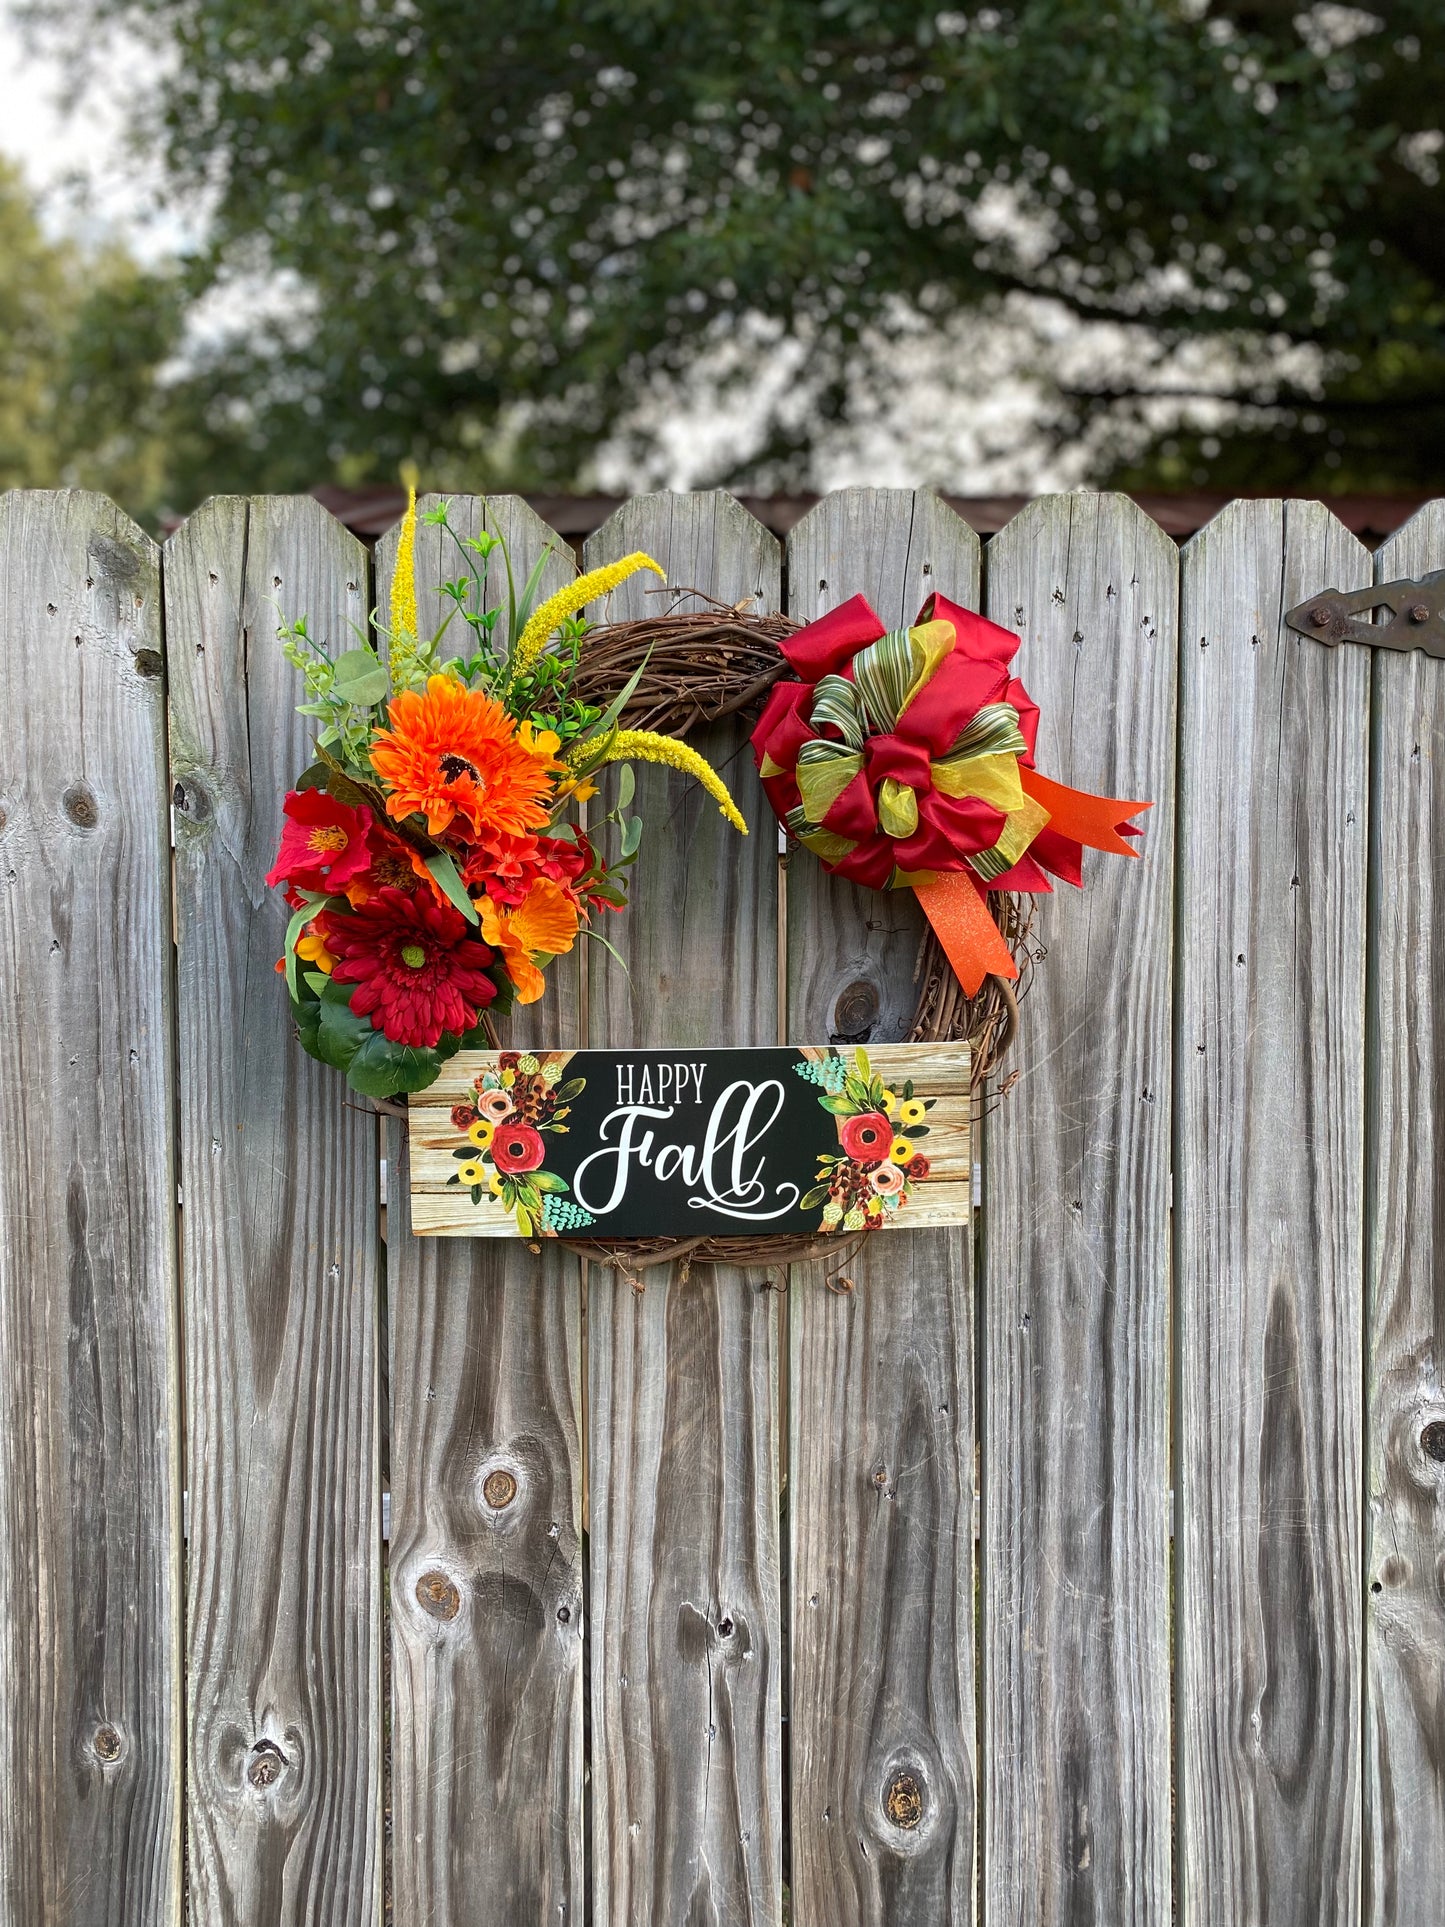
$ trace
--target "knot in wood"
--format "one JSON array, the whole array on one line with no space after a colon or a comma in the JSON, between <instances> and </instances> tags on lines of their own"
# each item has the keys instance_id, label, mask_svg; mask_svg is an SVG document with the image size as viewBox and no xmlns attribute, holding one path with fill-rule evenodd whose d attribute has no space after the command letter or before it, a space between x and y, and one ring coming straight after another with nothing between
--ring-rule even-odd
<instances>
[{"instance_id":1,"label":"knot in wood","mask_svg":"<svg viewBox=\"0 0 1445 1927\"><path fill-rule=\"evenodd\" d=\"M903 1830L912 1831L920 1825L923 1814L923 1795L917 1779L909 1772L899 1772L893 1779L885 1792L884 1809L890 1823Z\"/></svg>"},{"instance_id":2,"label":"knot in wood","mask_svg":"<svg viewBox=\"0 0 1445 1927\"><path fill-rule=\"evenodd\" d=\"M502 1509L510 1505L516 1497L519 1484L513 1473L505 1468L498 1467L488 1474L483 1484L483 1495L486 1503L494 1509Z\"/></svg>"},{"instance_id":3,"label":"knot in wood","mask_svg":"<svg viewBox=\"0 0 1445 1927\"><path fill-rule=\"evenodd\" d=\"M96 1729L92 1743L95 1754L104 1764L112 1764L120 1758L124 1745L121 1734L112 1724L103 1723Z\"/></svg>"},{"instance_id":4,"label":"knot in wood","mask_svg":"<svg viewBox=\"0 0 1445 1927\"><path fill-rule=\"evenodd\" d=\"M431 1616L444 1621L455 1619L460 1608L460 1595L456 1586L447 1576L439 1571L430 1571L421 1576L414 1590L419 1606Z\"/></svg>"},{"instance_id":5,"label":"knot in wood","mask_svg":"<svg viewBox=\"0 0 1445 1927\"><path fill-rule=\"evenodd\" d=\"M1426 1457L1435 1463L1445 1463L1445 1421L1436 1420L1426 1425L1421 1432L1420 1439L1421 1448Z\"/></svg>"},{"instance_id":6,"label":"knot in wood","mask_svg":"<svg viewBox=\"0 0 1445 1927\"><path fill-rule=\"evenodd\" d=\"M63 810L71 822L82 828L93 828L98 822L98 809L94 796L83 784L76 784L66 791L62 799Z\"/></svg>"},{"instance_id":7,"label":"knot in wood","mask_svg":"<svg viewBox=\"0 0 1445 1927\"><path fill-rule=\"evenodd\" d=\"M145 678L159 677L163 670L163 659L158 651L148 648L142 648L136 651L134 658L134 666L138 675Z\"/></svg>"},{"instance_id":8,"label":"knot in wood","mask_svg":"<svg viewBox=\"0 0 1445 1927\"><path fill-rule=\"evenodd\" d=\"M256 1741L246 1775L251 1786L259 1790L264 1790L274 1785L285 1769L287 1762L279 1746L269 1739Z\"/></svg>"},{"instance_id":9,"label":"knot in wood","mask_svg":"<svg viewBox=\"0 0 1445 1927\"><path fill-rule=\"evenodd\" d=\"M878 989L868 981L859 979L849 984L839 994L833 1014L833 1034L831 1040L834 1044L867 1042L878 1019L880 1007Z\"/></svg>"}]
</instances>

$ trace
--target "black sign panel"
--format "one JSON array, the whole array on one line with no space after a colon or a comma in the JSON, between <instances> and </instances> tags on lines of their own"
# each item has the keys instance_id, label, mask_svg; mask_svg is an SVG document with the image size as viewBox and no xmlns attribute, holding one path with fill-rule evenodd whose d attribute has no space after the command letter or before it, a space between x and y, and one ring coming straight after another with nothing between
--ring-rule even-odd
<instances>
[{"instance_id":1,"label":"black sign panel","mask_svg":"<svg viewBox=\"0 0 1445 1927\"><path fill-rule=\"evenodd\" d=\"M411 1100L414 1230L445 1235L608 1238L796 1235L960 1221L969 1211L967 1047L802 1048L467 1052L452 1060L439 1083Z\"/></svg>"}]
</instances>

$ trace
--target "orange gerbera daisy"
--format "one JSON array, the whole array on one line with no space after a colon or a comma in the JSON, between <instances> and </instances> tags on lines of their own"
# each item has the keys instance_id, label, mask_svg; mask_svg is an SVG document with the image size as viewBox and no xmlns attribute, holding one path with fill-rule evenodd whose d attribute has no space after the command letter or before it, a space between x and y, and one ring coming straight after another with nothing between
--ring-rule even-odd
<instances>
[{"instance_id":1,"label":"orange gerbera daisy","mask_svg":"<svg viewBox=\"0 0 1445 1927\"><path fill-rule=\"evenodd\" d=\"M458 817L474 836L493 829L516 833L540 827L548 820L552 772L564 767L554 759L558 740L547 732L520 738L514 721L497 701L448 677L433 676L424 692L404 691L389 704L390 730L377 731L371 746L371 761L390 791L386 808L398 821L415 812L423 814L432 837L444 834Z\"/></svg>"},{"instance_id":2,"label":"orange gerbera daisy","mask_svg":"<svg viewBox=\"0 0 1445 1927\"><path fill-rule=\"evenodd\" d=\"M541 997L545 987L543 975L533 960L533 956L566 954L573 946L579 925L578 909L561 885L550 877L536 879L524 900L513 909L505 909L486 896L479 904L484 941L500 952L520 1004L532 1003Z\"/></svg>"}]
</instances>

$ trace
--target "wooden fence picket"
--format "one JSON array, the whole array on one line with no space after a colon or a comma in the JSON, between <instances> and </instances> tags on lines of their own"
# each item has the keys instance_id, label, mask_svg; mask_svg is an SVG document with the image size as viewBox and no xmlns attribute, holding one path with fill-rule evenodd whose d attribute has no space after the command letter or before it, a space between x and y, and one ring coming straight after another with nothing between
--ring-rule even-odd
<instances>
[{"instance_id":1,"label":"wooden fence picket","mask_svg":"<svg viewBox=\"0 0 1445 1927\"><path fill-rule=\"evenodd\" d=\"M1353 1927L1360 1914L1362 1325L1366 881L1369 653L1355 645L1330 649L1285 629L1282 612L1321 588L1354 589L1371 581L1370 557L1319 503L1237 502L1219 514L1184 550L1181 666L1177 1192L1176 1242L1181 1424L1176 1588L1181 1916L1187 1927L1225 1927L1266 1918L1277 1927Z\"/></svg>"},{"instance_id":2,"label":"wooden fence picket","mask_svg":"<svg viewBox=\"0 0 1445 1927\"><path fill-rule=\"evenodd\" d=\"M583 1917L583 1647L580 1266L554 1248L542 1263L521 1244L410 1235L406 1129L389 1129L388 1288L390 1321L393 1898L396 1921L580 1923ZM448 520L461 536L502 533L523 580L553 534L518 497L452 499ZM576 960L562 959L549 970L546 1003L501 1022L507 1042L571 1046L581 1042ZM421 524L416 543L419 631L429 636L446 611L434 585L479 568L435 527ZM393 530L378 548L378 597L385 621L398 538ZM541 579L544 597L573 577L571 552L562 546ZM495 563L487 578L486 608L505 596L505 576ZM454 616L450 647L464 647Z\"/></svg>"},{"instance_id":3,"label":"wooden fence picket","mask_svg":"<svg viewBox=\"0 0 1445 1927\"><path fill-rule=\"evenodd\" d=\"M169 856L159 569L156 547L104 497L72 491L0 496L0 1921L9 1927L170 1927L180 1919L180 1512Z\"/></svg>"},{"instance_id":4,"label":"wooden fence picket","mask_svg":"<svg viewBox=\"0 0 1445 1927\"><path fill-rule=\"evenodd\" d=\"M1033 947L1048 954L1028 983L1021 1032L1007 1067L1019 1080L986 1124L983 1228L984 1379L983 1516L985 1907L990 1927L1087 1920L1152 1927L1171 1918L1168 1617L1170 1076L1177 550L1127 497L1071 495L1031 503L990 543L985 560L988 615L1024 639L1016 667L1042 712L1036 758L1041 771L1087 791L1150 801L1139 863L1087 855L1084 893L1062 884L1038 902Z\"/></svg>"},{"instance_id":5,"label":"wooden fence picket","mask_svg":"<svg viewBox=\"0 0 1445 1927\"><path fill-rule=\"evenodd\" d=\"M312 732L274 632L283 614L336 648L388 597L398 536L367 552L310 498L212 499L158 551L109 501L72 491L0 499L0 1927L522 1927L913 1927L1436 1927L1445 1883L1445 1410L1438 956L1445 948L1445 662L1296 636L1282 613L1311 595L1445 568L1445 501L1428 505L1372 559L1319 502L1234 502L1183 551L1122 495L1035 500L988 547L929 491L849 489L824 498L790 534L785 606L807 621L861 591L895 625L938 589L1019 633L1045 774L1152 804L1137 865L1086 857L1087 886L1040 899L1019 1036L981 1130L982 1208L974 1227L866 1241L834 1291L823 1267L585 1267L555 1245L411 1236L406 1137L300 1050L275 970L288 912L264 880ZM612 1047L892 1042L914 1013L923 922L911 893L858 892L779 844L741 721L693 735L744 808L746 842L679 771L636 763L643 838L633 906L574 954L551 969L546 1002L502 1020L507 1044ZM589 568L641 548L661 561L588 613L611 621L688 605L678 591L783 607L779 544L732 496L717 492L631 500L586 545ZM520 498L458 497L452 525L506 534L520 575L555 537ZM437 585L478 565L426 523L416 533L421 630L447 607ZM389 1785L381 1688L384 1601L393 1660ZM541 593L570 580L576 559L558 543Z\"/></svg>"},{"instance_id":6,"label":"wooden fence picket","mask_svg":"<svg viewBox=\"0 0 1445 1927\"><path fill-rule=\"evenodd\" d=\"M189 1490L189 1903L196 1926L371 1927L380 1920L380 1532L377 1454L378 1143L376 1125L335 1074L301 1052L275 972L288 912L264 881L278 842L283 795L309 758L307 720L296 716L297 678L275 642L278 613L308 616L313 637L344 647L368 610L369 564L363 547L309 498L216 498L195 514L168 542L164 559L174 787Z\"/></svg>"},{"instance_id":7,"label":"wooden fence picket","mask_svg":"<svg viewBox=\"0 0 1445 1927\"><path fill-rule=\"evenodd\" d=\"M653 1267L640 1294L622 1274L588 1267L593 1917L599 1927L670 1927L677 1921L778 1922L781 1902L780 1675L777 1375L779 1306L763 1269ZM773 826L738 725L723 724L693 739L723 772L752 830L745 844L696 785L666 769L638 765L638 805L647 823L637 904L606 933L628 960L630 979L599 951L589 961L589 1041L596 1046L776 1042L777 924ZM770 610L780 605L778 544L728 495L645 496L620 509L586 545L589 569L641 548L663 564L669 583ZM668 605L645 572L614 593L609 614L619 620Z\"/></svg>"},{"instance_id":8,"label":"wooden fence picket","mask_svg":"<svg viewBox=\"0 0 1445 1927\"><path fill-rule=\"evenodd\" d=\"M894 1927L917 1920L962 1927L974 1918L975 1838L973 1306L969 1231L891 1233L850 1260L851 1295L827 1290L820 1266L798 1267L790 1293L791 1916L796 1927ZM921 915L909 891L880 896L828 876L809 855L788 863L788 1037L797 1042L887 1042L903 1037L914 1010ZM909 624L932 589L977 608L980 544L970 528L927 491L854 489L824 499L793 531L788 548L790 614L808 621L862 591L886 624Z\"/></svg>"},{"instance_id":9,"label":"wooden fence picket","mask_svg":"<svg viewBox=\"0 0 1445 1927\"><path fill-rule=\"evenodd\" d=\"M1445 1703L1445 1630L1440 1589L1445 1563L1445 1306L1439 1255L1445 1220L1439 1173L1445 1154L1445 1120L1440 1110L1445 1064L1445 1010L1439 989L1445 957L1445 880L1434 875L1445 847L1445 767L1445 661L1379 650L1373 663L1371 992L1366 1090L1371 1113L1367 1486L1366 1919L1369 1927L1435 1927L1445 1892L1445 1753L1441 1744L1441 1710ZM1416 578L1445 566L1445 502L1424 507L1375 557L1376 581Z\"/></svg>"}]
</instances>

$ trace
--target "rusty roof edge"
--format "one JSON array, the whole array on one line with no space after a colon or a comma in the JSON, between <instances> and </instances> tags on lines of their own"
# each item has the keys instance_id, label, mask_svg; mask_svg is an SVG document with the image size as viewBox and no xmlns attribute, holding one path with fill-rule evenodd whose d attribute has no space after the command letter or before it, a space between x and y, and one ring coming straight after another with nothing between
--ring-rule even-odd
<instances>
[{"instance_id":1,"label":"rusty roof edge","mask_svg":"<svg viewBox=\"0 0 1445 1927\"><path fill-rule=\"evenodd\" d=\"M309 492L358 536L374 540L399 521L405 505L405 491L398 487L350 488L322 483ZM1179 542L1191 536L1233 499L1272 499L1257 493L1127 491L1140 508ZM1382 540L1399 528L1429 497L1356 493L1336 496L1293 496L1286 499L1320 499L1356 537ZM592 533L629 497L602 493L575 494L526 492L524 497L544 521L575 546ZM997 533L1035 496L1024 494L963 495L941 490L942 499L981 535ZM768 496L737 490L738 501L781 538L822 498L816 492Z\"/></svg>"}]
</instances>

